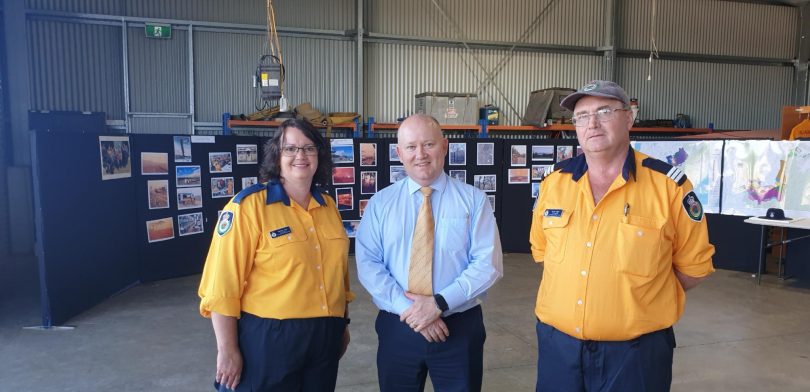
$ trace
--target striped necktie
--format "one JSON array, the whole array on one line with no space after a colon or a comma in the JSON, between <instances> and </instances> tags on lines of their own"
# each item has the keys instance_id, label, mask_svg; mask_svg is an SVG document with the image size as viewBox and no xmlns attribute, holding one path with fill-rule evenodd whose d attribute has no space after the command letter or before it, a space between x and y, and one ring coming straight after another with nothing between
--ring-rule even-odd
<instances>
[{"instance_id":1,"label":"striped necktie","mask_svg":"<svg viewBox=\"0 0 810 392\"><path fill-rule=\"evenodd\" d=\"M434 244L434 222L430 198L433 190L429 187L423 187L419 190L424 195L424 199L418 214L414 230L411 251L411 255L409 268L408 287L409 292L420 295L433 295L432 284L432 271Z\"/></svg>"}]
</instances>

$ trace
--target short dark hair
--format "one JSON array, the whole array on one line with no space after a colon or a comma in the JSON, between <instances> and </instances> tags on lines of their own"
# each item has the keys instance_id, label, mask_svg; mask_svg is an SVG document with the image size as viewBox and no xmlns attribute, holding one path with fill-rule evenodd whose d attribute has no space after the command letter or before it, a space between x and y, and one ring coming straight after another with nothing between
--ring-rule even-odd
<instances>
[{"instance_id":1,"label":"short dark hair","mask_svg":"<svg viewBox=\"0 0 810 392\"><path fill-rule=\"evenodd\" d=\"M298 129L308 138L309 138L318 149L318 166L313 178L313 185L326 186L330 178L333 165L331 155L331 150L327 142L318 130L308 122L300 119L291 118L283 122L272 138L268 139L264 146L264 156L260 170L261 181L280 180L281 172L280 164L282 139L285 132L288 128L294 128Z\"/></svg>"}]
</instances>

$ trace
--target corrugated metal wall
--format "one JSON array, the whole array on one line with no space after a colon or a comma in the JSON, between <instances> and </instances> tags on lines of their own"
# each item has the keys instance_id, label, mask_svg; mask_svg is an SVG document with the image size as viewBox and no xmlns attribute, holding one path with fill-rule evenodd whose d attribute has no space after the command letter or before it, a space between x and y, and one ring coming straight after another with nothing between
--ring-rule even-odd
<instances>
[{"instance_id":1,"label":"corrugated metal wall","mask_svg":"<svg viewBox=\"0 0 810 392\"><path fill-rule=\"evenodd\" d=\"M424 92L475 92L481 81L485 79L484 73L472 58L472 54L465 49L391 44L370 44L366 47L365 68L365 113L375 116L376 122L391 122L402 116L413 113L416 94ZM517 52L494 80L505 96L501 96L491 84L478 96L481 104L491 103L500 107L507 123L520 124L519 118L509 107L506 101L510 102L520 116L524 114L530 91L552 87L579 86L600 72L602 57L528 52ZM492 70L506 53L505 51L485 50L473 50L488 71Z\"/></svg>"},{"instance_id":2,"label":"corrugated metal wall","mask_svg":"<svg viewBox=\"0 0 810 392\"><path fill-rule=\"evenodd\" d=\"M33 20L29 20L28 27L29 60L31 79L31 109L50 110L105 111L108 119L123 119L123 73L121 27L99 25Z\"/></svg>"},{"instance_id":3,"label":"corrugated metal wall","mask_svg":"<svg viewBox=\"0 0 810 392\"><path fill-rule=\"evenodd\" d=\"M134 133L159 134L191 134L192 128L190 118L172 117L144 117L134 116L130 118L130 131Z\"/></svg>"},{"instance_id":4,"label":"corrugated metal wall","mask_svg":"<svg viewBox=\"0 0 810 392\"><path fill-rule=\"evenodd\" d=\"M740 2L695 0L657 0L657 11L655 37L659 51L698 53L716 55L761 57L772 58L793 58L796 52L797 8ZM620 48L648 50L651 48L650 40L653 0L621 0L618 44Z\"/></svg>"},{"instance_id":5,"label":"corrugated metal wall","mask_svg":"<svg viewBox=\"0 0 810 392\"><path fill-rule=\"evenodd\" d=\"M525 42L530 43L590 46L600 46L604 27L604 0L506 0L502 1L480 0L436 0L452 22L448 21L441 13L432 0L401 1L397 0L367 1L367 31L385 34L453 39L461 39L452 23L458 26L466 39L507 42L518 40L545 8L538 26Z\"/></svg>"},{"instance_id":6,"label":"corrugated metal wall","mask_svg":"<svg viewBox=\"0 0 810 392\"><path fill-rule=\"evenodd\" d=\"M690 115L693 126L705 128L711 121L716 129L756 129L779 128L782 105L789 105L793 70L787 67L721 64L674 61L654 61L652 71L652 80L647 82L648 64L647 59L619 59L617 63L618 79L629 95L639 99L640 119L674 119L676 114L682 113Z\"/></svg>"},{"instance_id":7,"label":"corrugated metal wall","mask_svg":"<svg viewBox=\"0 0 810 392\"><path fill-rule=\"evenodd\" d=\"M31 9L80 13L89 13L140 17L262 25L266 24L265 10L266 0L109 0L27 0L27 7ZM356 8L354 0L277 0L273 2L276 13L276 21L279 26L336 30L353 29L355 24Z\"/></svg>"},{"instance_id":8,"label":"corrugated metal wall","mask_svg":"<svg viewBox=\"0 0 810 392\"><path fill-rule=\"evenodd\" d=\"M7 122L6 113L7 103L6 79L5 66L0 66L0 255L8 255L10 252L10 246L9 229L10 227L8 205L8 191L7 170L9 161L9 157L6 156L6 152L11 150L7 147L11 142L11 137L10 130L6 128ZM5 43L4 15L0 10L0 53L6 54Z\"/></svg>"},{"instance_id":9,"label":"corrugated metal wall","mask_svg":"<svg viewBox=\"0 0 810 392\"><path fill-rule=\"evenodd\" d=\"M197 32L194 39L195 61L195 93L196 121L209 122L219 122L224 111L235 114L256 112L258 90L252 87L252 79L260 56L266 52L266 37L262 35L218 32ZM288 102L293 105L310 101L314 107L323 111L354 111L355 93L355 45L354 41L282 37L281 44L287 77L285 85Z\"/></svg>"},{"instance_id":10,"label":"corrugated metal wall","mask_svg":"<svg viewBox=\"0 0 810 392\"><path fill-rule=\"evenodd\" d=\"M171 39L158 39L145 37L144 27L129 27L128 32L128 47L130 112L167 113L189 113L189 70L188 31L173 29Z\"/></svg>"}]
</instances>

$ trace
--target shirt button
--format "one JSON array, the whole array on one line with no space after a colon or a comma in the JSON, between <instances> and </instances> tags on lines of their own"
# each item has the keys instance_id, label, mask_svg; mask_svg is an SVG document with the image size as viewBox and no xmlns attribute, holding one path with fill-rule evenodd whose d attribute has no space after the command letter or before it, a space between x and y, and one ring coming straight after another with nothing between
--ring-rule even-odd
<instances>
[{"instance_id":1,"label":"shirt button","mask_svg":"<svg viewBox=\"0 0 810 392\"><path fill-rule=\"evenodd\" d=\"M583 270L580 272L583 277L587 275L587 271L585 270Z\"/></svg>"},{"instance_id":2,"label":"shirt button","mask_svg":"<svg viewBox=\"0 0 810 392\"><path fill-rule=\"evenodd\" d=\"M579 333L581 332L581 328L580 327L576 327L575 330L578 334Z\"/></svg>"},{"instance_id":3,"label":"shirt button","mask_svg":"<svg viewBox=\"0 0 810 392\"><path fill-rule=\"evenodd\" d=\"M582 305L583 303L582 299L580 299L577 301L577 305Z\"/></svg>"},{"instance_id":4,"label":"shirt button","mask_svg":"<svg viewBox=\"0 0 810 392\"><path fill-rule=\"evenodd\" d=\"M316 245L315 248L316 250L319 249L319 245Z\"/></svg>"},{"instance_id":5,"label":"shirt button","mask_svg":"<svg viewBox=\"0 0 810 392\"><path fill-rule=\"evenodd\" d=\"M637 236L641 237L644 234L643 231L639 231L641 230L637 231Z\"/></svg>"},{"instance_id":6,"label":"shirt button","mask_svg":"<svg viewBox=\"0 0 810 392\"><path fill-rule=\"evenodd\" d=\"M310 228L310 232L314 232L316 230L314 228Z\"/></svg>"},{"instance_id":7,"label":"shirt button","mask_svg":"<svg viewBox=\"0 0 810 392\"><path fill-rule=\"evenodd\" d=\"M598 221L598 216L599 215L595 214L592 216L592 220L596 221L597 219Z\"/></svg>"},{"instance_id":8,"label":"shirt button","mask_svg":"<svg viewBox=\"0 0 810 392\"><path fill-rule=\"evenodd\" d=\"M588 248L592 247L592 242L587 242L586 245L586 247L590 247Z\"/></svg>"},{"instance_id":9,"label":"shirt button","mask_svg":"<svg viewBox=\"0 0 810 392\"><path fill-rule=\"evenodd\" d=\"M322 309L326 309L326 306L324 305L322 305Z\"/></svg>"},{"instance_id":10,"label":"shirt button","mask_svg":"<svg viewBox=\"0 0 810 392\"><path fill-rule=\"evenodd\" d=\"M287 236L288 240L291 240L292 239L291 235L289 235Z\"/></svg>"},{"instance_id":11,"label":"shirt button","mask_svg":"<svg viewBox=\"0 0 810 392\"><path fill-rule=\"evenodd\" d=\"M319 286L320 290L323 290L323 285L321 285Z\"/></svg>"},{"instance_id":12,"label":"shirt button","mask_svg":"<svg viewBox=\"0 0 810 392\"><path fill-rule=\"evenodd\" d=\"M316 265L315 269L316 268L318 270L322 267L320 265Z\"/></svg>"}]
</instances>

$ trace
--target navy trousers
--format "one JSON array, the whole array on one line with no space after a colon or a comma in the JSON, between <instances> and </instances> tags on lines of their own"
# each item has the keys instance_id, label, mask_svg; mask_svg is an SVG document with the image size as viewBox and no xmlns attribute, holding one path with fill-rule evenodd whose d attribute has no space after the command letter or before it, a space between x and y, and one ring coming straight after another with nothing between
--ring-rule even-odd
<instances>
[{"instance_id":1,"label":"navy trousers","mask_svg":"<svg viewBox=\"0 0 810 392\"><path fill-rule=\"evenodd\" d=\"M481 390L483 363L483 347L486 336L480 305L466 311L443 318L448 328L450 335L445 342L429 342L419 333L414 332L409 326L399 320L399 315L383 311L379 312L375 326L379 342L377 360L379 383L381 392L420 392L424 390L427 375L430 375L432 384L436 392L459 391L470 391L477 392Z\"/></svg>"},{"instance_id":2,"label":"navy trousers","mask_svg":"<svg viewBox=\"0 0 810 392\"><path fill-rule=\"evenodd\" d=\"M672 327L643 335L628 341L583 341L570 336L538 320L536 327L538 342L538 359L536 391L575 392L587 391L614 392L656 392L669 391L671 386L673 351L676 345Z\"/></svg>"},{"instance_id":3,"label":"navy trousers","mask_svg":"<svg viewBox=\"0 0 810 392\"><path fill-rule=\"evenodd\" d=\"M338 364L346 322L344 318L334 317L283 320L262 318L243 312L238 324L238 333L239 345L243 359L243 366L241 380L235 392L289 392L302 391L311 392L334 391L338 370ZM220 392L230 392L231 390L215 383L215 387Z\"/></svg>"}]
</instances>

